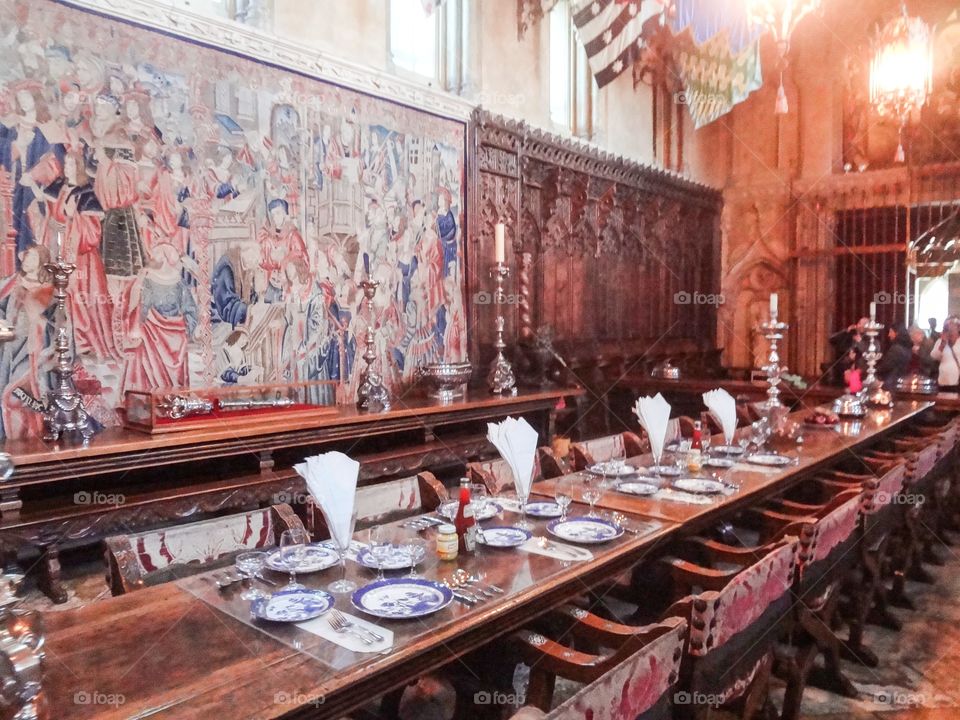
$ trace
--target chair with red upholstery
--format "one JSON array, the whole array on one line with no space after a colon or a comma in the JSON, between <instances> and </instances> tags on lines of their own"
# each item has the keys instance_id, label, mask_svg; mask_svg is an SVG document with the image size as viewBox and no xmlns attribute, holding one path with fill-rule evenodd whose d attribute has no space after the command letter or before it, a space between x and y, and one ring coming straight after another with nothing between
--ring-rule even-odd
<instances>
[{"instance_id":1,"label":"chair with red upholstery","mask_svg":"<svg viewBox=\"0 0 960 720\"><path fill-rule=\"evenodd\" d=\"M605 462L617 457L631 458L649 452L649 443L634 432L626 432L610 435L571 444L570 455L574 469L578 471L583 470L597 463Z\"/></svg>"}]
</instances>

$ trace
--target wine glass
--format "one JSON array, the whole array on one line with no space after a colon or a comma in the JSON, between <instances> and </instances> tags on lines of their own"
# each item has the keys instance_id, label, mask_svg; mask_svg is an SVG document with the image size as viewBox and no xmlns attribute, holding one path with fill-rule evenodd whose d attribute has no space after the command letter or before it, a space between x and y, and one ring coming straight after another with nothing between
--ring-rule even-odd
<instances>
[{"instance_id":1,"label":"wine glass","mask_svg":"<svg viewBox=\"0 0 960 720\"><path fill-rule=\"evenodd\" d=\"M479 521L481 514L487 507L489 502L487 489L486 485L479 483L475 483L469 485L471 496L471 502L476 520Z\"/></svg>"},{"instance_id":2,"label":"wine glass","mask_svg":"<svg viewBox=\"0 0 960 720\"><path fill-rule=\"evenodd\" d=\"M368 531L368 545L372 556L376 562L378 571L377 580L381 581L385 579L383 564L390 550L390 545L382 525L376 525L370 527Z\"/></svg>"},{"instance_id":3,"label":"wine glass","mask_svg":"<svg viewBox=\"0 0 960 720\"><path fill-rule=\"evenodd\" d=\"M349 593L355 590L357 586L353 581L346 579L346 556L350 548L357 517L355 510L351 517L348 530L341 535L337 533L331 533L334 545L337 550L339 557L341 571L339 580L335 581L328 586L329 591L336 594L342 594ZM327 527L331 527L329 521Z\"/></svg>"},{"instance_id":4,"label":"wine glass","mask_svg":"<svg viewBox=\"0 0 960 720\"><path fill-rule=\"evenodd\" d=\"M240 575L249 581L249 587L242 593L240 597L245 600L254 600L266 597L265 593L253 587L252 584L253 579L257 578L265 564L266 556L265 552L253 551L238 554L235 560L235 566Z\"/></svg>"},{"instance_id":5,"label":"wine glass","mask_svg":"<svg viewBox=\"0 0 960 720\"><path fill-rule=\"evenodd\" d=\"M286 587L288 589L303 589L303 585L296 582L296 575L297 569L305 559L309 537L305 529L294 528L282 531L280 542L281 558L290 575L290 579Z\"/></svg>"},{"instance_id":6,"label":"wine glass","mask_svg":"<svg viewBox=\"0 0 960 720\"><path fill-rule=\"evenodd\" d=\"M405 547L409 563L410 570L407 577L412 578L419 578L416 568L417 564L425 558L426 554L426 543L421 537L413 537L406 541Z\"/></svg>"},{"instance_id":7,"label":"wine glass","mask_svg":"<svg viewBox=\"0 0 960 720\"><path fill-rule=\"evenodd\" d=\"M595 505L601 498L603 494L603 485L601 481L587 479L582 492L582 498L589 503L589 517L596 517Z\"/></svg>"},{"instance_id":8,"label":"wine glass","mask_svg":"<svg viewBox=\"0 0 960 720\"><path fill-rule=\"evenodd\" d=\"M561 511L561 520L565 520L567 516L567 508L572 504L572 491L573 481L571 477L567 476L562 476L555 481L555 500Z\"/></svg>"}]
</instances>

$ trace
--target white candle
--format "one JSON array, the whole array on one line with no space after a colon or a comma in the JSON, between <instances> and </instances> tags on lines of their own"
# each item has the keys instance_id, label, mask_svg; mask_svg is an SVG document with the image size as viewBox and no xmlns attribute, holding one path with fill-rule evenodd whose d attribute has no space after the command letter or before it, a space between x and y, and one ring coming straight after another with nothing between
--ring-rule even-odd
<instances>
[{"instance_id":1,"label":"white candle","mask_svg":"<svg viewBox=\"0 0 960 720\"><path fill-rule=\"evenodd\" d=\"M777 293L771 293L770 298L770 314L771 318L776 318L778 314L778 297Z\"/></svg>"},{"instance_id":2,"label":"white candle","mask_svg":"<svg viewBox=\"0 0 960 720\"><path fill-rule=\"evenodd\" d=\"M62 240L62 235L60 231L57 232L56 247L56 260L61 259L62 245L61 246Z\"/></svg>"},{"instance_id":3,"label":"white candle","mask_svg":"<svg viewBox=\"0 0 960 720\"><path fill-rule=\"evenodd\" d=\"M497 223L495 226L495 261L498 263L505 263L505 227L503 223Z\"/></svg>"},{"instance_id":4,"label":"white candle","mask_svg":"<svg viewBox=\"0 0 960 720\"><path fill-rule=\"evenodd\" d=\"M876 301L870 303L870 318L871 322L875 322L876 318Z\"/></svg>"}]
</instances>

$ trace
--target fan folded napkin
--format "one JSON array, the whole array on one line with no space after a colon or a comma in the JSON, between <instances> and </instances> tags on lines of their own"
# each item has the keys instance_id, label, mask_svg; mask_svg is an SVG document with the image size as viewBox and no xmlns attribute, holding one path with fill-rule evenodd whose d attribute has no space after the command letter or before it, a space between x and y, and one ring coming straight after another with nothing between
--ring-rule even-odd
<instances>
[{"instance_id":1,"label":"fan folded napkin","mask_svg":"<svg viewBox=\"0 0 960 720\"><path fill-rule=\"evenodd\" d=\"M309 492L321 509L331 535L340 547L347 547L352 537L356 489L360 464L343 453L335 451L305 458L304 462L296 465L294 469L304 478Z\"/></svg>"},{"instance_id":2,"label":"fan folded napkin","mask_svg":"<svg viewBox=\"0 0 960 720\"><path fill-rule=\"evenodd\" d=\"M651 449L657 459L661 459L670 418L671 407L659 392L655 397L642 397L638 399L634 407L634 411L638 418L641 425L646 432L651 445Z\"/></svg>"},{"instance_id":3,"label":"fan folded napkin","mask_svg":"<svg viewBox=\"0 0 960 720\"><path fill-rule=\"evenodd\" d=\"M717 389L703 393L703 400L711 415L720 425L724 435L725 443L729 445L733 443L737 422L736 401L725 389Z\"/></svg>"},{"instance_id":4,"label":"fan folded napkin","mask_svg":"<svg viewBox=\"0 0 960 720\"><path fill-rule=\"evenodd\" d=\"M504 421L497 423L488 423L488 439L497 449L502 457L509 465L513 474L518 494L525 498L529 497L532 482L538 439L538 434L525 419L508 417Z\"/></svg>"}]
</instances>

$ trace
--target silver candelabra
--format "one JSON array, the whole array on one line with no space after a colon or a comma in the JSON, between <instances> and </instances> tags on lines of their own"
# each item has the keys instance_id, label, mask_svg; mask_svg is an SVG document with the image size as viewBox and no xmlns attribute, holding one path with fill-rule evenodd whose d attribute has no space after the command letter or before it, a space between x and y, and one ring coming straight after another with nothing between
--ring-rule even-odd
<instances>
[{"instance_id":1,"label":"silver candelabra","mask_svg":"<svg viewBox=\"0 0 960 720\"><path fill-rule=\"evenodd\" d=\"M497 309L497 314L495 322L496 332L496 339L494 345L496 354L491 364L487 380L488 386L493 393L500 394L511 391L515 387L516 381L513 369L503 352L506 346L503 338L505 323L505 319L501 310L501 306L504 296L504 284L506 279L510 274L510 268L503 262L496 262L490 273L496 284L496 292L493 299Z\"/></svg>"},{"instance_id":2,"label":"silver candelabra","mask_svg":"<svg viewBox=\"0 0 960 720\"><path fill-rule=\"evenodd\" d=\"M54 348L57 358L56 374L58 378L56 386L49 395L43 411L44 440L57 441L65 433L80 433L85 447L97 430L84 406L82 397L76 388L73 378L74 364L67 324L66 303L69 278L76 268L74 264L65 262L59 253L56 261L47 263L43 266L52 275L56 303Z\"/></svg>"},{"instance_id":3,"label":"silver candelabra","mask_svg":"<svg viewBox=\"0 0 960 720\"><path fill-rule=\"evenodd\" d=\"M374 370L373 365L377 358L375 347L375 338L376 324L374 314L373 301L380 283L368 278L360 283L364 295L367 319L367 329L365 343L365 349L362 357L366 365L361 374L357 394L357 408L361 410L373 410L377 411L390 409L390 398L381 376Z\"/></svg>"},{"instance_id":4,"label":"silver candelabra","mask_svg":"<svg viewBox=\"0 0 960 720\"><path fill-rule=\"evenodd\" d=\"M787 323L779 321L776 314L772 314L768 320L760 323L757 328L769 343L768 363L761 369L766 372L769 385L767 396L764 406L767 410L771 410L783 407L779 398L780 394L779 386L785 367L780 364L780 358L778 348L778 342L784 338L786 330L790 327Z\"/></svg>"},{"instance_id":5,"label":"silver candelabra","mask_svg":"<svg viewBox=\"0 0 960 720\"><path fill-rule=\"evenodd\" d=\"M867 367L867 372L861 392L861 398L866 401L868 405L878 407L890 406L892 402L892 393L883 387L883 382L876 375L876 366L881 356L877 342L877 338L884 326L872 318L864 326L863 333L868 337L868 346L864 356Z\"/></svg>"}]
</instances>

